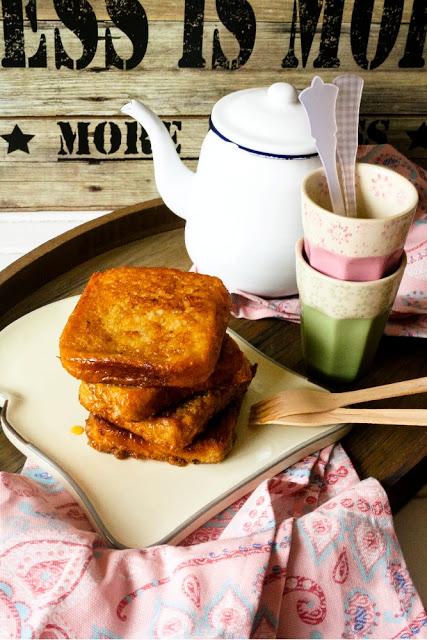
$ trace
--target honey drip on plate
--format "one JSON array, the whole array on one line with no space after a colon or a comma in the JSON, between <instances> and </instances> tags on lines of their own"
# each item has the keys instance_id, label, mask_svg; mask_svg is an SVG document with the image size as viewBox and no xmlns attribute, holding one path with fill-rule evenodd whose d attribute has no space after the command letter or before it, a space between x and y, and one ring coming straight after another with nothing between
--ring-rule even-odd
<instances>
[{"instance_id":1,"label":"honey drip on plate","mask_svg":"<svg viewBox=\"0 0 427 640\"><path fill-rule=\"evenodd\" d=\"M76 425L77 426L72 426L70 430L73 434L78 435L79 435L83 434L84 430L84 428L80 426Z\"/></svg>"}]
</instances>

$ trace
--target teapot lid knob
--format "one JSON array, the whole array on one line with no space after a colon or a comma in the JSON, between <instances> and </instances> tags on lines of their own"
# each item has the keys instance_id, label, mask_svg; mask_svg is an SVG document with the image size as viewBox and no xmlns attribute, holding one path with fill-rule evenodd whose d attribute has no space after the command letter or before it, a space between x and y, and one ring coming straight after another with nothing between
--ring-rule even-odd
<instances>
[{"instance_id":1,"label":"teapot lid knob","mask_svg":"<svg viewBox=\"0 0 427 640\"><path fill-rule=\"evenodd\" d=\"M268 98L274 103L278 106L285 106L298 103L298 97L297 93L295 89L291 84L282 82L278 82L273 84L268 88L267 93Z\"/></svg>"}]
</instances>

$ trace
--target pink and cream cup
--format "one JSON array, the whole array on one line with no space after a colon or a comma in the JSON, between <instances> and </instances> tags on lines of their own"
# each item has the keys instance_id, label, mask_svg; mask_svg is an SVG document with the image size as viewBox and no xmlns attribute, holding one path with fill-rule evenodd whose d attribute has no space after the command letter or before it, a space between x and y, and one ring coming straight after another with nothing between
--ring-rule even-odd
<instances>
[{"instance_id":1,"label":"pink and cream cup","mask_svg":"<svg viewBox=\"0 0 427 640\"><path fill-rule=\"evenodd\" d=\"M302 216L304 232L304 250L310 265L321 273L340 280L355 281L368 281L377 280L393 272L400 263L406 238L418 203L418 192L411 182L397 173L385 167L371 164L359 163L356 167L356 189L358 217L345 217L333 213L326 181L323 169L316 170L305 177L302 184Z\"/></svg>"}]
</instances>

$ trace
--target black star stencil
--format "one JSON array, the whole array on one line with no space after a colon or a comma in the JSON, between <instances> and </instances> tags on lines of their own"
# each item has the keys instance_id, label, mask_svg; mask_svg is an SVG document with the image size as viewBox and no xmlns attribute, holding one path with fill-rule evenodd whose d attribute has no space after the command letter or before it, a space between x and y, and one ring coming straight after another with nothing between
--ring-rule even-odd
<instances>
[{"instance_id":1,"label":"black star stencil","mask_svg":"<svg viewBox=\"0 0 427 640\"><path fill-rule=\"evenodd\" d=\"M7 153L9 154L15 151L19 150L24 152L28 154L30 153L28 146L29 141L34 137L34 135L28 134L24 134L18 125L15 125L11 134L0 135L8 144L8 148Z\"/></svg>"},{"instance_id":2,"label":"black star stencil","mask_svg":"<svg viewBox=\"0 0 427 640\"><path fill-rule=\"evenodd\" d=\"M409 136L411 140L411 144L409 149L413 149L419 147L427 148L427 127L424 121L423 124L416 130L406 132L408 136Z\"/></svg>"}]
</instances>

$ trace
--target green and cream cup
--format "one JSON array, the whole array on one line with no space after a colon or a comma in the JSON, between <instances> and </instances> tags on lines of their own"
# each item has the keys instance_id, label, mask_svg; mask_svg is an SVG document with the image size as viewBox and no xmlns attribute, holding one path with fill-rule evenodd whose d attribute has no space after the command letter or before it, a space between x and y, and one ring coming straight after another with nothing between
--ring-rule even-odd
<instances>
[{"instance_id":1,"label":"green and cream cup","mask_svg":"<svg viewBox=\"0 0 427 640\"><path fill-rule=\"evenodd\" d=\"M304 253L304 242L302 238L296 243L296 274L301 306L301 330L304 358L310 372L320 377L339 382L351 382L361 375L372 363L387 320L401 281L406 264L406 254L402 256L400 264L392 274L379 280L363 281L345 281L332 278L321 273L309 265Z\"/></svg>"}]
</instances>

